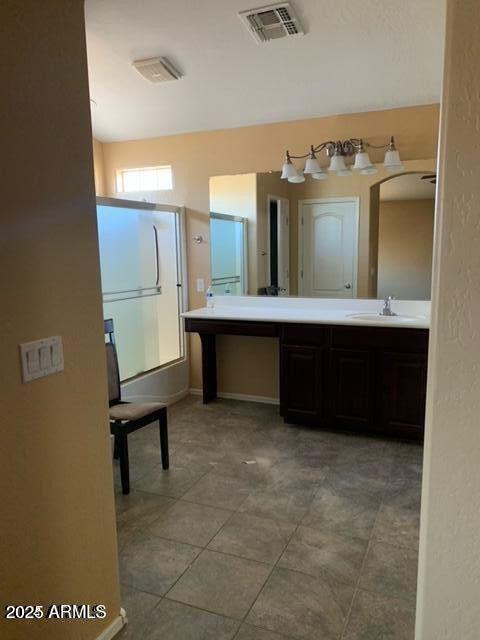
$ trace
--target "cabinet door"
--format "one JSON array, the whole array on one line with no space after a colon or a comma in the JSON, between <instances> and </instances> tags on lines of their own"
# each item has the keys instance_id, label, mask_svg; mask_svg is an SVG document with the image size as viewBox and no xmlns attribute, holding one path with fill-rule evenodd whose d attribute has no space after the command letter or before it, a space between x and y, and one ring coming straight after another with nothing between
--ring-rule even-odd
<instances>
[{"instance_id":1,"label":"cabinet door","mask_svg":"<svg viewBox=\"0 0 480 640\"><path fill-rule=\"evenodd\" d=\"M320 366L322 350L315 346L281 345L280 377L281 415L287 418L300 419L319 418L321 410L321 366Z\"/></svg>"},{"instance_id":2,"label":"cabinet door","mask_svg":"<svg viewBox=\"0 0 480 640\"><path fill-rule=\"evenodd\" d=\"M427 359L426 354L412 354L406 353L384 352L381 358L380 374L381 378L381 422L383 430L396 435L413 436L421 435L424 427L427 367Z\"/></svg>"},{"instance_id":3,"label":"cabinet door","mask_svg":"<svg viewBox=\"0 0 480 640\"><path fill-rule=\"evenodd\" d=\"M329 362L328 375L325 382L326 394L328 401L328 417L333 426L342 426L362 429L371 427L373 422L374 406L374 376L371 350L332 348L329 352Z\"/></svg>"}]
</instances>

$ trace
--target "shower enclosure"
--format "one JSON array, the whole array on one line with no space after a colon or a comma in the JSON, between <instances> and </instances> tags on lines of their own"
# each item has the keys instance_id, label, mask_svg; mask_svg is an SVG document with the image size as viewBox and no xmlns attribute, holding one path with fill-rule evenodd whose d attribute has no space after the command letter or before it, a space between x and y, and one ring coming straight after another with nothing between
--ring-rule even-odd
<instances>
[{"instance_id":1,"label":"shower enclosure","mask_svg":"<svg viewBox=\"0 0 480 640\"><path fill-rule=\"evenodd\" d=\"M183 208L110 198L97 198L97 212L104 318L113 318L119 362L121 380L125 381L184 360L185 352L184 332L180 315L184 308L185 296L183 284L184 263L183 250L184 217ZM159 390L149 396L162 397L166 394Z\"/></svg>"}]
</instances>

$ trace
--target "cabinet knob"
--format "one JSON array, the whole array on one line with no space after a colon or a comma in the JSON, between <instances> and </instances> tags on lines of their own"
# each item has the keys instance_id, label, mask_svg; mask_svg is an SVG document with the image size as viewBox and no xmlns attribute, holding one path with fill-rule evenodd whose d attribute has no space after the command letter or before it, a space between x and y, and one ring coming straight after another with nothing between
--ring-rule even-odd
<instances>
[{"instance_id":1,"label":"cabinet knob","mask_svg":"<svg viewBox=\"0 0 480 640\"><path fill-rule=\"evenodd\" d=\"M345 283L345 285L344 285L346 289L351 289L352 286L351 283Z\"/></svg>"}]
</instances>

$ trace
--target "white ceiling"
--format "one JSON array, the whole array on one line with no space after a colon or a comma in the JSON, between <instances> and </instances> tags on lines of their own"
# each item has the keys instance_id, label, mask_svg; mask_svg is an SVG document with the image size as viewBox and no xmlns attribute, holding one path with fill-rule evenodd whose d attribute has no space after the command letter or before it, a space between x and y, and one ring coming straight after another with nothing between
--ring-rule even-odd
<instances>
[{"instance_id":1,"label":"white ceiling","mask_svg":"<svg viewBox=\"0 0 480 640\"><path fill-rule=\"evenodd\" d=\"M265 0L101 0L86 0L86 19L91 95L97 105L92 107L94 134L103 141L137 139L185 132L215 129L438 102L440 97L444 28L444 0L292 0L307 34L258 45L237 16L237 12L266 4ZM132 60L165 55L185 74L181 80L151 85L131 66Z\"/></svg>"},{"instance_id":2,"label":"white ceiling","mask_svg":"<svg viewBox=\"0 0 480 640\"><path fill-rule=\"evenodd\" d=\"M380 198L382 201L387 200L404 200L433 199L435 196L435 185L428 180L421 180L422 175L431 175L431 173L413 173L398 176L385 182L380 185Z\"/></svg>"}]
</instances>

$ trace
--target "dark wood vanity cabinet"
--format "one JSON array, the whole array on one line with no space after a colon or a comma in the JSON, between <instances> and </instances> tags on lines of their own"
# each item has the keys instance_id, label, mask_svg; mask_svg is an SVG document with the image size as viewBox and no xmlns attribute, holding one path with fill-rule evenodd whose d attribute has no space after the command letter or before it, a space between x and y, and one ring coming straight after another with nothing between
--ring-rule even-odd
<instances>
[{"instance_id":1,"label":"dark wood vanity cabinet","mask_svg":"<svg viewBox=\"0 0 480 640\"><path fill-rule=\"evenodd\" d=\"M225 320L186 318L185 330L199 333L202 341L203 397L205 403L215 399L217 391L215 337L219 334L278 337L280 345L280 412L286 422L312 424L320 427L348 429L358 432L376 432L396 436L421 439L423 434L426 387L428 341L428 329L359 326Z\"/></svg>"},{"instance_id":2,"label":"dark wood vanity cabinet","mask_svg":"<svg viewBox=\"0 0 480 640\"><path fill-rule=\"evenodd\" d=\"M281 356L280 360L281 414L287 421L316 423L322 426L360 431L374 431L397 436L419 438L423 437L427 364L428 330L366 327L335 326L321 329L321 337L309 342L309 337L315 335L315 326L304 329L300 326L296 329L289 328L280 332Z\"/></svg>"}]
</instances>

